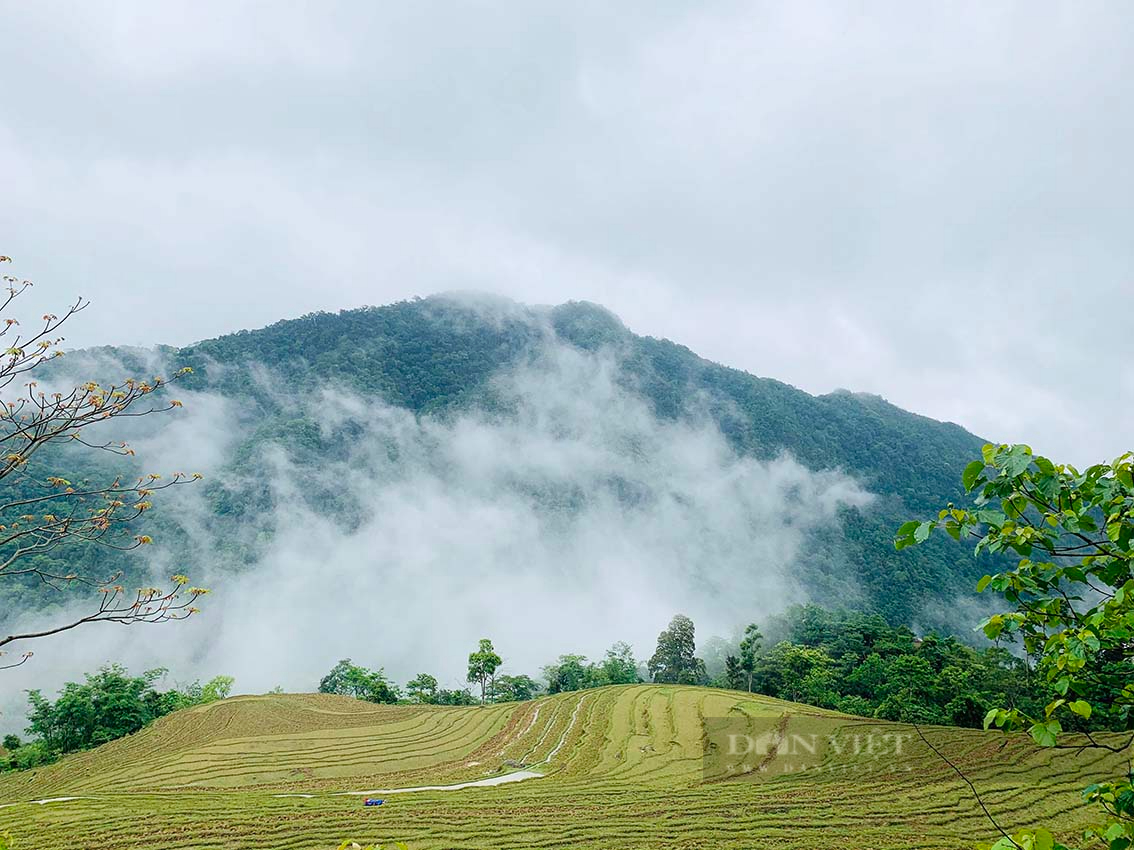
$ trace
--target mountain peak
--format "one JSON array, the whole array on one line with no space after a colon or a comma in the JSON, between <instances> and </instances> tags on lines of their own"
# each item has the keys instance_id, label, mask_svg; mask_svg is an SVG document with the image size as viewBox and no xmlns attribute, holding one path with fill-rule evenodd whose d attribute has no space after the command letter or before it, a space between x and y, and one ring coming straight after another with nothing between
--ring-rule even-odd
<instances>
[{"instance_id":1,"label":"mountain peak","mask_svg":"<svg viewBox=\"0 0 1134 850\"><path fill-rule=\"evenodd\" d=\"M557 334L562 338L581 348L593 350L606 345L613 345L626 341L632 334L618 316L608 309L596 303L585 301L570 301L551 308L550 315L552 324Z\"/></svg>"}]
</instances>

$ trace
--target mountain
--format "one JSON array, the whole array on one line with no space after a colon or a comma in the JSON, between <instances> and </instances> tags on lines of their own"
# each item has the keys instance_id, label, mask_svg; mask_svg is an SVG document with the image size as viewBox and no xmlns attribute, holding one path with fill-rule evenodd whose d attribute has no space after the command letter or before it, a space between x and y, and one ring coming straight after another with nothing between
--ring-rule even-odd
<instances>
[{"instance_id":1,"label":"mountain","mask_svg":"<svg viewBox=\"0 0 1134 850\"><path fill-rule=\"evenodd\" d=\"M180 351L174 360L196 367L195 384L220 389L232 396L256 394L257 415L265 417L260 438L291 418L287 407L267 392L252 390L241 369L228 369L214 379L210 363L255 364L287 376L297 392L310 392L329 379L420 415L446 416L455 410L491 404L490 381L497 374L534 357L550 341L590 353L609 352L617 363L617 382L643 399L660 420L709 417L739 454L769 460L786 451L811 471L841 469L855 476L877 498L871 506L841 509L842 533L837 540L815 540L835 564L810 564L818 596L832 603L845 589L825 575L832 570L860 591L861 604L906 623L920 616L930 602L969 592L984 570L964 548L937 538L915 551L896 552L891 543L894 531L902 522L963 498L959 475L986 442L955 424L939 422L901 409L876 396L842 391L816 397L786 384L710 362L675 342L632 334L615 315L595 304L572 302L550 308L530 308L510 302L434 298L336 313L319 313L200 343Z\"/></svg>"},{"instance_id":2,"label":"mountain","mask_svg":"<svg viewBox=\"0 0 1134 850\"><path fill-rule=\"evenodd\" d=\"M319 527L327 517L341 536L369 534L365 547L344 556L353 560L390 545L391 561L372 569L392 576L417 550L391 541L409 521L423 522L418 538L445 541L419 563L414 578L466 559L490 583L501 560L558 575L576 572L588 586L609 585L645 545L651 548L619 594L657 583L658 612L678 607L687 596L722 601L726 615L745 619L775 607L779 599L864 608L901 622L972 628L971 617L952 618L986 568L963 546L936 537L917 549L895 552L892 534L901 523L962 499L960 473L985 442L960 427L907 412L876 396L842 391L820 396L705 360L678 343L634 334L612 313L589 302L537 308L485 296L453 295L331 313L319 313L156 353L105 348L68 361L74 375L157 369L188 365L195 371L178 389L200 413L191 439L170 422L138 426L139 465L209 459L208 484L198 492L192 523L154 511L173 550L205 553L220 575L253 569L301 516ZM373 517L414 504L427 491L441 499L394 526L374 530ZM466 525L447 536L431 523L463 522L474 513L498 533L473 540Z\"/></svg>"}]
</instances>

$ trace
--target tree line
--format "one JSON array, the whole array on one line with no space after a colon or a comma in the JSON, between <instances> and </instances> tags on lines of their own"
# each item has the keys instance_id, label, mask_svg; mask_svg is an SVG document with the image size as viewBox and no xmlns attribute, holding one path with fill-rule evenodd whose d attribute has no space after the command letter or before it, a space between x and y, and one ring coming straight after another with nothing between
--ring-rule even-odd
<instances>
[{"instance_id":1,"label":"tree line","mask_svg":"<svg viewBox=\"0 0 1134 850\"><path fill-rule=\"evenodd\" d=\"M567 653L542 668L542 682L527 674L502 674L503 660L487 638L468 656L467 681L477 689L443 689L433 674L420 673L401 688L387 678L382 668L370 670L343 659L319 683L320 692L342 694L373 702L449 705L520 701L539 696L612 685L645 682L717 687L750 692L884 720L979 727L990 707L1001 705L1035 712L1046 699L1026 661L1001 646L974 648L953 637L930 633L919 637L908 627L890 625L881 615L797 605L760 625L751 623L732 641L714 637L705 643L703 656L698 654L693 620L678 613L658 636L654 654L645 662L637 660L629 643L617 642L597 661L589 661L584 654Z\"/></svg>"},{"instance_id":2,"label":"tree line","mask_svg":"<svg viewBox=\"0 0 1134 850\"><path fill-rule=\"evenodd\" d=\"M146 671L140 676L132 676L120 665L112 664L103 667L80 683L67 683L54 701L44 697L40 690L28 690L30 709L25 733L31 737L26 741L14 734L5 735L2 740L3 751L0 755L0 770L22 770L50 763L67 754L89 749L136 732L163 716L179 710L217 701L228 697L234 684L233 677L217 676L203 684L198 681L164 690L157 687L169 672L163 668Z\"/></svg>"}]
</instances>

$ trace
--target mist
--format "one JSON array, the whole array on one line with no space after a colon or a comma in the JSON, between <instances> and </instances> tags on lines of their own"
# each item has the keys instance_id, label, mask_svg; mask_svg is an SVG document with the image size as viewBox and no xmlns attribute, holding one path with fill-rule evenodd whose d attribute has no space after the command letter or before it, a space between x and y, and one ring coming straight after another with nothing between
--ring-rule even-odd
<instances>
[{"instance_id":1,"label":"mist","mask_svg":"<svg viewBox=\"0 0 1134 850\"><path fill-rule=\"evenodd\" d=\"M787 454L768 461L739 456L706 414L664 421L621 377L617 351L583 352L548 337L535 357L496 375L488 389L493 405L423 417L343 389L331 379L314 394L293 397L284 377L254 370L255 378L339 447L333 460L313 464L297 447L259 440L242 464L232 462L237 448L252 437L257 421L241 422L234 399L209 392L181 393L185 413L131 426L141 468L203 472L208 480L234 493L267 486L270 507L229 530L257 548L254 563L237 573L220 556L208 488L197 485L163 496L158 509L175 516L190 545L176 548L158 539L151 559L156 580L178 570L212 589L201 614L185 623L125 628L101 624L36 643L34 662L3 675L5 721L22 711L24 687L51 689L113 660L136 672L163 665L174 682L232 674L237 692L310 691L341 657L384 671L400 684L423 670L437 675L445 687L465 687L465 659L480 637L490 637L505 661L502 672L538 675L541 667L567 651L598 658L616 640L631 642L638 659L650 657L658 633L678 611L693 617L700 642L809 598L794 572L812 530L835 523L840 506L866 506L872 498L856 480L837 470L810 472Z\"/></svg>"}]
</instances>

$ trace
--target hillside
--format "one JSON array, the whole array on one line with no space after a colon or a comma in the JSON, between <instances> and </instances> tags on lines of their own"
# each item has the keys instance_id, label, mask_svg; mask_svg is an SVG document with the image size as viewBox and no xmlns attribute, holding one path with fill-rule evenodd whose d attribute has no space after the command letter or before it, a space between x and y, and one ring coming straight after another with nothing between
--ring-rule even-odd
<instances>
[{"instance_id":1,"label":"hillside","mask_svg":"<svg viewBox=\"0 0 1134 850\"><path fill-rule=\"evenodd\" d=\"M852 603L901 622L928 621L955 596L971 596L973 583L987 568L975 563L968 548L935 538L916 551L895 552L890 542L899 524L961 498L960 473L985 441L960 427L907 412L876 396L842 391L816 397L783 383L713 363L675 342L632 334L615 315L596 305L578 302L540 309L506 301L433 298L333 314L321 313L203 342L178 352L170 361L195 367L194 385L220 390L254 412L258 425L239 457L252 457L258 443L275 440L315 463L341 454L343 441L328 438L325 428L296 413L294 398L334 384L425 416L448 417L472 408L503 416L516 412L493 383L500 375L534 362L550 347L563 346L589 357L610 357L617 385L644 402L661 422L711 422L740 456L769 460L786 451L810 471L843 470L877 498L868 506L841 507L839 529L813 532L797 568L812 600L830 605ZM289 392L284 399L248 377L249 366L286 377ZM220 510L246 511L219 495ZM568 387L570 393L587 393L585 381Z\"/></svg>"},{"instance_id":2,"label":"hillside","mask_svg":"<svg viewBox=\"0 0 1134 850\"><path fill-rule=\"evenodd\" d=\"M574 575L579 586L595 582L588 569L638 587L656 585L658 619L693 599L694 613L712 612L722 629L766 615L791 600L861 608L900 622L969 633L976 617L957 601L972 599L974 582L989 566L975 562L968 548L936 537L914 550L895 552L892 537L899 524L961 497L960 472L984 442L958 426L908 413L878 397L842 391L820 396L705 360L677 343L632 334L611 312L587 303L535 308L496 298L462 296L430 298L290 320L174 350L99 349L68 356L59 378L117 377L191 366L195 373L182 384L192 425L178 427L176 418L142 419L121 433L139 452L113 468L142 473L205 463L206 483L171 510L159 499L151 531L164 547L159 562L194 557L184 568L222 590L230 576L276 565L272 545L298 550L285 536L299 522L330 525L332 538L359 542L336 563L362 563L372 574L397 576L413 558L437 581L455 560L482 559L486 582L524 568L533 579ZM419 510L430 517L506 516L493 543L478 539L480 524L455 529L445 549L420 555L421 536L397 548L398 529L423 519L397 516L397 510L429 498ZM135 557L93 549L40 555L58 573L75 559L141 582L147 565ZM0 611L29 610L56 596L31 579L4 585ZM66 452L39 458L43 474L93 475L89 456ZM325 544L310 563L330 559Z\"/></svg>"},{"instance_id":3,"label":"hillside","mask_svg":"<svg viewBox=\"0 0 1134 850\"><path fill-rule=\"evenodd\" d=\"M203 848L330 848L343 838L408 841L414 849L449 847L527 848L571 841L578 847L712 846L717 847L809 847L839 844L877 848L954 848L988 833L989 826L956 776L907 727L854 718L742 693L708 689L640 685L571 693L525 703L474 707L377 706L325 695L275 695L240 697L168 716L138 734L30 773L0 777L0 810L0 827L37 836L39 846ZM976 731L927 727L925 735L967 771L994 812L1015 823L1057 815L1068 832L1076 828L1078 789L1099 755L1036 749L1029 742ZM768 729L808 730L849 742L864 733L901 737L902 746L884 754L823 749L806 772L731 774L705 750L714 740L714 717L756 737ZM389 794L394 789L468 781L522 767L545 775L495 787ZM380 810L364 809L356 793L382 789L387 802ZM34 805L21 801L77 797Z\"/></svg>"}]
</instances>

